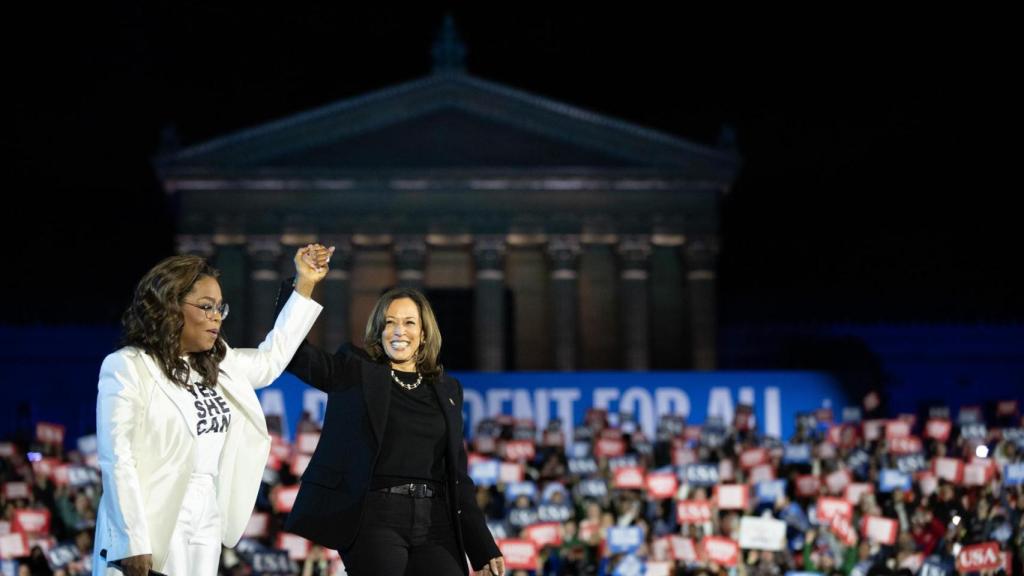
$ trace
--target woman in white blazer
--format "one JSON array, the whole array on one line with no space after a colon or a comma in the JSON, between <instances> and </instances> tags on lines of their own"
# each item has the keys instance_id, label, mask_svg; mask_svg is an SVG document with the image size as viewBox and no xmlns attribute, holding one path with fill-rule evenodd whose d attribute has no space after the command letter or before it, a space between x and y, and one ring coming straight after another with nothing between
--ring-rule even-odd
<instances>
[{"instance_id":1,"label":"woman in white blazer","mask_svg":"<svg viewBox=\"0 0 1024 576\"><path fill-rule=\"evenodd\" d=\"M231 547L238 542L252 511L271 444L264 417L254 390L271 384L282 372L318 317L321 306L310 299L314 285L325 276L331 251L317 244L300 248L295 255L297 278L294 291L259 349L231 349L224 340L219 329L230 308L223 301L215 269L197 256L174 256L161 261L141 279L123 321L122 348L106 357L100 370L97 410L97 432L103 491L98 512L93 563L95 575L144 575L153 571L174 576L216 576L222 544Z\"/></svg>"}]
</instances>

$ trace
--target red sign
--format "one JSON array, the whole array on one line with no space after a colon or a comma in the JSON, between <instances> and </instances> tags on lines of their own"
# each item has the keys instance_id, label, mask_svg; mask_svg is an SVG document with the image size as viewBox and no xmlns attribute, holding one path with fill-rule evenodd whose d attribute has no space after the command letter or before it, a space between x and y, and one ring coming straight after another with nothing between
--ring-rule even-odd
<instances>
[{"instance_id":1,"label":"red sign","mask_svg":"<svg viewBox=\"0 0 1024 576\"><path fill-rule=\"evenodd\" d=\"M829 524L829 528L840 541L847 546L854 546L857 542L857 534L853 527L849 518L841 515L834 516Z\"/></svg>"},{"instance_id":2,"label":"red sign","mask_svg":"<svg viewBox=\"0 0 1024 576\"><path fill-rule=\"evenodd\" d=\"M698 462L695 451L681 446L677 447L673 447L672 454L673 466L679 467Z\"/></svg>"},{"instance_id":3,"label":"red sign","mask_svg":"<svg viewBox=\"0 0 1024 576\"><path fill-rule=\"evenodd\" d=\"M1002 559L998 542L993 541L964 547L961 551L956 560L956 565L957 571L961 573L974 572L979 572L999 569L1002 565Z\"/></svg>"},{"instance_id":4,"label":"red sign","mask_svg":"<svg viewBox=\"0 0 1024 576\"><path fill-rule=\"evenodd\" d=\"M12 457L16 454L16 450L15 445L11 442L0 442L0 457L7 458Z\"/></svg>"},{"instance_id":5,"label":"red sign","mask_svg":"<svg viewBox=\"0 0 1024 576\"><path fill-rule=\"evenodd\" d=\"M21 532L29 536L49 534L50 530L51 516L50 511L46 509L18 509L14 511L12 526L12 530L16 532Z\"/></svg>"},{"instance_id":6,"label":"red sign","mask_svg":"<svg viewBox=\"0 0 1024 576\"><path fill-rule=\"evenodd\" d=\"M816 448L818 458L825 460L829 460L836 457L836 447L832 444L828 442L823 442L818 444Z\"/></svg>"},{"instance_id":7,"label":"red sign","mask_svg":"<svg viewBox=\"0 0 1024 576\"><path fill-rule=\"evenodd\" d=\"M292 459L291 466L291 473L297 477L301 477L311 460L312 456L308 454L296 453Z\"/></svg>"},{"instance_id":8,"label":"red sign","mask_svg":"<svg viewBox=\"0 0 1024 576\"><path fill-rule=\"evenodd\" d=\"M269 514L264 512L253 512L243 532L243 537L248 538L262 538L267 535L269 520Z\"/></svg>"},{"instance_id":9,"label":"red sign","mask_svg":"<svg viewBox=\"0 0 1024 576\"><path fill-rule=\"evenodd\" d=\"M846 486L852 482L852 477L849 471L845 470L838 470L826 476L825 483L830 493L835 494L840 494L845 490Z\"/></svg>"},{"instance_id":10,"label":"red sign","mask_svg":"<svg viewBox=\"0 0 1024 576\"><path fill-rule=\"evenodd\" d=\"M615 428L605 428L599 433L599 438L606 439L620 440L623 436L622 430Z\"/></svg>"},{"instance_id":11,"label":"red sign","mask_svg":"<svg viewBox=\"0 0 1024 576\"><path fill-rule=\"evenodd\" d=\"M579 525L579 532L580 540L587 542L591 542L595 536L599 534L600 530L599 522L595 520L582 520Z\"/></svg>"},{"instance_id":12,"label":"red sign","mask_svg":"<svg viewBox=\"0 0 1024 576\"><path fill-rule=\"evenodd\" d=\"M32 467L33 471L36 475L48 478L52 478L57 468L61 465L60 461L54 458L43 458L32 463Z\"/></svg>"},{"instance_id":13,"label":"red sign","mask_svg":"<svg viewBox=\"0 0 1024 576\"><path fill-rule=\"evenodd\" d=\"M285 513L290 512L293 506L299 490L299 486L289 486L287 487L280 487L274 490L273 495L273 502L275 511Z\"/></svg>"},{"instance_id":14,"label":"red sign","mask_svg":"<svg viewBox=\"0 0 1024 576\"><path fill-rule=\"evenodd\" d=\"M674 473L670 472L655 472L647 475L646 480L646 486L649 497L657 500L662 499L668 499L673 497L678 489L678 479Z\"/></svg>"},{"instance_id":15,"label":"red sign","mask_svg":"<svg viewBox=\"0 0 1024 576\"><path fill-rule=\"evenodd\" d=\"M952 424L948 419L930 419L926 422L924 435L928 438L934 439L940 442L946 442L951 434Z\"/></svg>"},{"instance_id":16,"label":"red sign","mask_svg":"<svg viewBox=\"0 0 1024 576\"><path fill-rule=\"evenodd\" d=\"M600 438L596 442L594 448L594 454L598 457L615 457L625 455L625 442L621 439Z\"/></svg>"},{"instance_id":17,"label":"red sign","mask_svg":"<svg viewBox=\"0 0 1024 576\"><path fill-rule=\"evenodd\" d=\"M863 494L874 492L874 485L869 483L852 483L847 485L844 492L844 498L854 506L858 505Z\"/></svg>"},{"instance_id":18,"label":"red sign","mask_svg":"<svg viewBox=\"0 0 1024 576\"><path fill-rule=\"evenodd\" d=\"M923 495L927 496L932 494L936 491L938 484L938 479L932 472L919 472L915 477Z\"/></svg>"},{"instance_id":19,"label":"red sign","mask_svg":"<svg viewBox=\"0 0 1024 576\"><path fill-rule=\"evenodd\" d=\"M524 475L523 464L519 463L501 462L499 466L499 482L503 483L522 482Z\"/></svg>"},{"instance_id":20,"label":"red sign","mask_svg":"<svg viewBox=\"0 0 1024 576\"><path fill-rule=\"evenodd\" d=\"M734 481L734 466L731 459L723 459L719 461L719 480L722 482L729 482Z\"/></svg>"},{"instance_id":21,"label":"red sign","mask_svg":"<svg viewBox=\"0 0 1024 576\"><path fill-rule=\"evenodd\" d=\"M985 486L991 481L994 475L994 471L992 467L985 463L972 463L963 467L963 485L968 486Z\"/></svg>"},{"instance_id":22,"label":"red sign","mask_svg":"<svg viewBox=\"0 0 1024 576\"><path fill-rule=\"evenodd\" d=\"M523 529L523 537L533 542L538 549L548 546L561 546L562 540L561 524L556 522L545 522L531 525Z\"/></svg>"},{"instance_id":23,"label":"red sign","mask_svg":"<svg viewBox=\"0 0 1024 576\"><path fill-rule=\"evenodd\" d=\"M65 431L64 426L55 423L39 422L36 427L36 439L45 444L54 444L59 445L63 443Z\"/></svg>"},{"instance_id":24,"label":"red sign","mask_svg":"<svg viewBox=\"0 0 1024 576\"><path fill-rule=\"evenodd\" d=\"M287 551L291 560L298 561L302 561L308 556L312 543L304 538L295 534L284 532L278 534L275 548Z\"/></svg>"},{"instance_id":25,"label":"red sign","mask_svg":"<svg viewBox=\"0 0 1024 576\"><path fill-rule=\"evenodd\" d=\"M885 431L886 439L891 440L898 438L904 438L910 436L911 432L911 424L903 420L891 420L887 422Z\"/></svg>"},{"instance_id":26,"label":"red sign","mask_svg":"<svg viewBox=\"0 0 1024 576\"><path fill-rule=\"evenodd\" d=\"M475 464L491 460L491 458L485 455L475 452L467 452L467 468L471 468Z\"/></svg>"},{"instance_id":27,"label":"red sign","mask_svg":"<svg viewBox=\"0 0 1024 576\"><path fill-rule=\"evenodd\" d=\"M714 496L716 503L718 509L723 510L729 509L744 510L748 507L749 499L749 486L742 484L722 484L714 487Z\"/></svg>"},{"instance_id":28,"label":"red sign","mask_svg":"<svg viewBox=\"0 0 1024 576\"><path fill-rule=\"evenodd\" d=\"M817 476L811 475L799 475L796 479L796 495L799 497L810 497L817 496L820 491L820 480Z\"/></svg>"},{"instance_id":29,"label":"red sign","mask_svg":"<svg viewBox=\"0 0 1024 576\"><path fill-rule=\"evenodd\" d=\"M816 511L820 523L829 523L836 516L842 516L848 519L852 519L853 515L853 508L850 502L844 499L831 497L820 497L817 501Z\"/></svg>"},{"instance_id":30,"label":"red sign","mask_svg":"<svg viewBox=\"0 0 1024 576\"><path fill-rule=\"evenodd\" d=\"M475 451L484 454L492 454L496 449L496 441L494 437L488 436L478 436L474 441L474 447Z\"/></svg>"},{"instance_id":31,"label":"red sign","mask_svg":"<svg viewBox=\"0 0 1024 576\"><path fill-rule=\"evenodd\" d=\"M742 451L739 458L740 466L744 469L749 469L762 464L769 462L769 455L767 449L763 448L755 448Z\"/></svg>"},{"instance_id":32,"label":"red sign","mask_svg":"<svg viewBox=\"0 0 1024 576\"><path fill-rule=\"evenodd\" d=\"M30 497L30 489L28 483L24 482L6 482L3 487L3 495L5 500L26 499Z\"/></svg>"},{"instance_id":33,"label":"red sign","mask_svg":"<svg viewBox=\"0 0 1024 576\"><path fill-rule=\"evenodd\" d=\"M898 523L896 520L878 516L865 516L862 521L861 531L864 537L872 541L888 545L895 545L898 532Z\"/></svg>"},{"instance_id":34,"label":"red sign","mask_svg":"<svg viewBox=\"0 0 1024 576\"><path fill-rule=\"evenodd\" d=\"M614 472L613 487L619 489L643 489L645 486L644 468L637 466L619 467Z\"/></svg>"},{"instance_id":35,"label":"red sign","mask_svg":"<svg viewBox=\"0 0 1024 576\"><path fill-rule=\"evenodd\" d=\"M997 416L1002 417L1011 416L1016 416L1019 412L1018 400L1006 400L997 402Z\"/></svg>"},{"instance_id":36,"label":"red sign","mask_svg":"<svg viewBox=\"0 0 1024 576\"><path fill-rule=\"evenodd\" d=\"M709 562L713 562L723 566L731 567L736 565L739 557L739 548L738 543L728 538L715 536L708 536L703 539L702 543L702 547L705 556Z\"/></svg>"},{"instance_id":37,"label":"red sign","mask_svg":"<svg viewBox=\"0 0 1024 576\"><path fill-rule=\"evenodd\" d=\"M538 552L536 546L532 541L523 539L498 539L496 543L504 560L506 570L538 570Z\"/></svg>"},{"instance_id":38,"label":"red sign","mask_svg":"<svg viewBox=\"0 0 1024 576\"><path fill-rule=\"evenodd\" d=\"M508 461L517 462L532 460L535 456L535 446L533 442L528 440L514 440L508 441L504 444L504 459Z\"/></svg>"},{"instance_id":39,"label":"red sign","mask_svg":"<svg viewBox=\"0 0 1024 576\"><path fill-rule=\"evenodd\" d=\"M24 533L16 532L6 535L0 536L0 559L6 560L10 560L21 557L29 556L30 550L27 538Z\"/></svg>"},{"instance_id":40,"label":"red sign","mask_svg":"<svg viewBox=\"0 0 1024 576\"><path fill-rule=\"evenodd\" d=\"M933 471L936 477L947 480L956 484L960 484L962 482L964 470L964 464L960 459L945 457L940 457L935 459L933 466Z\"/></svg>"},{"instance_id":41,"label":"red sign","mask_svg":"<svg viewBox=\"0 0 1024 576\"><path fill-rule=\"evenodd\" d=\"M705 500L684 500L677 503L677 519L680 524L699 524L708 522L712 519L712 514L710 502Z\"/></svg>"},{"instance_id":42,"label":"red sign","mask_svg":"<svg viewBox=\"0 0 1024 576\"><path fill-rule=\"evenodd\" d=\"M923 452L923 445L920 439L915 436L908 436L890 439L888 442L890 452L894 454L908 454Z\"/></svg>"}]
</instances>

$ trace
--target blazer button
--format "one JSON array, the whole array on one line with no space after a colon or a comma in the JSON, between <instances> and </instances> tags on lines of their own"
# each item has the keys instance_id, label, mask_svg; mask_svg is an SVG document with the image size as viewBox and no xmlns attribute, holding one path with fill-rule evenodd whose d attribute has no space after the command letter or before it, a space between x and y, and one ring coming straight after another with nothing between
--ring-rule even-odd
<instances>
[{"instance_id":1,"label":"blazer button","mask_svg":"<svg viewBox=\"0 0 1024 576\"><path fill-rule=\"evenodd\" d=\"M460 481L460 480L457 479L455 482L456 485L459 485Z\"/></svg>"},{"instance_id":2,"label":"blazer button","mask_svg":"<svg viewBox=\"0 0 1024 576\"><path fill-rule=\"evenodd\" d=\"M457 514L461 515L463 510L459 509L457 510Z\"/></svg>"}]
</instances>

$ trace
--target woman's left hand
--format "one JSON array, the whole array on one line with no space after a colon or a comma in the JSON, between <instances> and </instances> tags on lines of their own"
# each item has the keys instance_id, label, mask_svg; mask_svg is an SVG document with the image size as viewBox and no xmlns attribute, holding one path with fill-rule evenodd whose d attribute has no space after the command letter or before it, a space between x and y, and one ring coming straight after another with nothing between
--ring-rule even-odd
<instances>
[{"instance_id":1,"label":"woman's left hand","mask_svg":"<svg viewBox=\"0 0 1024 576\"><path fill-rule=\"evenodd\" d=\"M492 558L484 568L476 572L476 576L504 576L505 572L505 569L503 557L498 557Z\"/></svg>"},{"instance_id":2,"label":"woman's left hand","mask_svg":"<svg viewBox=\"0 0 1024 576\"><path fill-rule=\"evenodd\" d=\"M327 248L319 244L310 244L297 250L294 260L297 275L295 288L298 292L307 298L311 296L313 286L322 280L327 274L329 260L334 251L334 247Z\"/></svg>"}]
</instances>

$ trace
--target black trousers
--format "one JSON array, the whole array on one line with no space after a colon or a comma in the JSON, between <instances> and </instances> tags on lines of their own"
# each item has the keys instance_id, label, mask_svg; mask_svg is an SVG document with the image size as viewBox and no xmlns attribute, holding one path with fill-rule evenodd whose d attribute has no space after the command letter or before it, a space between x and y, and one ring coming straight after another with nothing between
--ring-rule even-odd
<instances>
[{"instance_id":1,"label":"black trousers","mask_svg":"<svg viewBox=\"0 0 1024 576\"><path fill-rule=\"evenodd\" d=\"M364 512L357 536L351 547L341 553L348 576L462 576L466 560L459 552L446 498L413 498L408 496L370 491L367 495Z\"/></svg>"}]
</instances>

